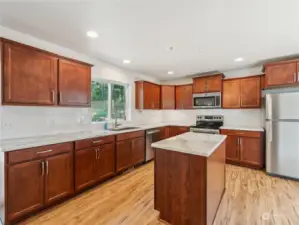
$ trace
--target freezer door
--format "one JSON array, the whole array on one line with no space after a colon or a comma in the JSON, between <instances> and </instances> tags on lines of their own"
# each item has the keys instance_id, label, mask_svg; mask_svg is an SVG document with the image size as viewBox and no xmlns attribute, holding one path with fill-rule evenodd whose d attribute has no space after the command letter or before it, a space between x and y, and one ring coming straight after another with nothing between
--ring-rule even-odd
<instances>
[{"instance_id":1,"label":"freezer door","mask_svg":"<svg viewBox=\"0 0 299 225\"><path fill-rule=\"evenodd\" d=\"M266 119L269 120L290 119L299 119L299 92L294 92L296 93L289 93L271 94L267 94L266 97Z\"/></svg>"},{"instance_id":2,"label":"freezer door","mask_svg":"<svg viewBox=\"0 0 299 225\"><path fill-rule=\"evenodd\" d=\"M266 172L270 173L293 178L299 179L299 122L286 121L278 122L267 121L266 126Z\"/></svg>"}]
</instances>

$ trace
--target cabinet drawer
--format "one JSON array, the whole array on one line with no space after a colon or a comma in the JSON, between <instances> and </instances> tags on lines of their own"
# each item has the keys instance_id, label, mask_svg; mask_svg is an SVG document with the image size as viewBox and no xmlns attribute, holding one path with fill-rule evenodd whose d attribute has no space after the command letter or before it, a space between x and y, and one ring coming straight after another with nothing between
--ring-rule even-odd
<instances>
[{"instance_id":1,"label":"cabinet drawer","mask_svg":"<svg viewBox=\"0 0 299 225\"><path fill-rule=\"evenodd\" d=\"M95 138L90 139L80 140L75 142L75 149L83 149L93 147L99 146L103 144L110 143L115 141L115 136L113 135L109 136L107 136Z\"/></svg>"},{"instance_id":2,"label":"cabinet drawer","mask_svg":"<svg viewBox=\"0 0 299 225\"><path fill-rule=\"evenodd\" d=\"M229 135L233 135L243 137L251 137L260 138L262 134L261 133L263 132L253 131L237 130L231 130L225 129L221 129L221 134Z\"/></svg>"},{"instance_id":3,"label":"cabinet drawer","mask_svg":"<svg viewBox=\"0 0 299 225\"><path fill-rule=\"evenodd\" d=\"M45 146L30 148L21 150L13 151L7 153L8 162L9 164L38 159L41 159L46 157L68 152L72 151L73 147L73 143L71 142L67 142L69 143L65 143L50 145Z\"/></svg>"},{"instance_id":4,"label":"cabinet drawer","mask_svg":"<svg viewBox=\"0 0 299 225\"><path fill-rule=\"evenodd\" d=\"M126 139L131 139L139 137L141 137L145 136L145 131L143 130L141 131L132 132L120 134L116 136L116 140L119 141L128 140Z\"/></svg>"}]
</instances>

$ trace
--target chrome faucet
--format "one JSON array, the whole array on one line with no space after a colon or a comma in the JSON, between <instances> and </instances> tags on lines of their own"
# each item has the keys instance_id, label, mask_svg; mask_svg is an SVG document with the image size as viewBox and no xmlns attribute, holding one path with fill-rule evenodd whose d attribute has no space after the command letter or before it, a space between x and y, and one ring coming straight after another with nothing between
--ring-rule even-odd
<instances>
[{"instance_id":1,"label":"chrome faucet","mask_svg":"<svg viewBox=\"0 0 299 225\"><path fill-rule=\"evenodd\" d=\"M122 124L118 124L117 121L119 114L118 108L119 109L121 108L119 107L115 107L115 114L114 112L115 116L115 124L114 128L116 128ZM126 117L124 114L124 119L125 121Z\"/></svg>"}]
</instances>

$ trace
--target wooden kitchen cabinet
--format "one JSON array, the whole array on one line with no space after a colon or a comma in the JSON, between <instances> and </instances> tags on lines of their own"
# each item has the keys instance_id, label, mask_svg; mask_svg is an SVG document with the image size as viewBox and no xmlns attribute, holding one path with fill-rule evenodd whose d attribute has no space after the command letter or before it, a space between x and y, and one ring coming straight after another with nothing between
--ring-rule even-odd
<instances>
[{"instance_id":1,"label":"wooden kitchen cabinet","mask_svg":"<svg viewBox=\"0 0 299 225\"><path fill-rule=\"evenodd\" d=\"M193 78L193 93L204 93L217 92L221 92L222 90L222 84L223 74L214 74L216 75L212 75L206 76Z\"/></svg>"},{"instance_id":2,"label":"wooden kitchen cabinet","mask_svg":"<svg viewBox=\"0 0 299 225\"><path fill-rule=\"evenodd\" d=\"M6 203L7 213L6 211L7 220L14 220L37 210L42 208L44 205L44 177L43 162L40 160L37 160L10 166L7 167L7 181L6 185L7 195Z\"/></svg>"},{"instance_id":3,"label":"wooden kitchen cabinet","mask_svg":"<svg viewBox=\"0 0 299 225\"><path fill-rule=\"evenodd\" d=\"M34 213L47 206L53 204L66 197L72 195L74 188L73 158L72 143L63 143L61 144L57 144L45 146L30 148L18 151L13 151L5 153L6 159L6 167L5 171L6 175L5 181L6 196L6 217L8 222L16 222L30 214Z\"/></svg>"},{"instance_id":4,"label":"wooden kitchen cabinet","mask_svg":"<svg viewBox=\"0 0 299 225\"><path fill-rule=\"evenodd\" d=\"M3 63L3 80L2 84L3 92L2 98L3 104L18 105L31 105L38 106L51 105L74 106L90 106L91 82L91 67L92 65L70 59L36 48L2 38L0 38L0 46L2 49L1 63Z\"/></svg>"},{"instance_id":5,"label":"wooden kitchen cabinet","mask_svg":"<svg viewBox=\"0 0 299 225\"><path fill-rule=\"evenodd\" d=\"M261 106L261 76L252 76L248 77L231 79L228 79L223 81L222 104L222 108L227 108L225 109L234 108L260 108Z\"/></svg>"},{"instance_id":6,"label":"wooden kitchen cabinet","mask_svg":"<svg viewBox=\"0 0 299 225\"><path fill-rule=\"evenodd\" d=\"M176 109L191 109L193 108L193 104L192 87L193 89L192 84L188 85L182 85L176 86L175 90L176 92L175 97L176 95Z\"/></svg>"},{"instance_id":7,"label":"wooden kitchen cabinet","mask_svg":"<svg viewBox=\"0 0 299 225\"><path fill-rule=\"evenodd\" d=\"M161 88L161 109L175 109L175 86L171 85L162 85Z\"/></svg>"},{"instance_id":8,"label":"wooden kitchen cabinet","mask_svg":"<svg viewBox=\"0 0 299 225\"><path fill-rule=\"evenodd\" d=\"M273 87L277 86L294 84L298 82L299 80L298 73L299 69L298 65L298 61L285 61L281 62L280 62L268 64L265 65L265 87Z\"/></svg>"},{"instance_id":9,"label":"wooden kitchen cabinet","mask_svg":"<svg viewBox=\"0 0 299 225\"><path fill-rule=\"evenodd\" d=\"M136 81L135 84L135 108L138 109L160 109L160 85L145 81Z\"/></svg>"},{"instance_id":10,"label":"wooden kitchen cabinet","mask_svg":"<svg viewBox=\"0 0 299 225\"><path fill-rule=\"evenodd\" d=\"M20 44L15 44L8 42L4 42L3 47L3 100L3 104L14 104L37 105L53 105L57 104L57 82L58 76L57 72L58 58L32 48L27 47Z\"/></svg>"},{"instance_id":11,"label":"wooden kitchen cabinet","mask_svg":"<svg viewBox=\"0 0 299 225\"><path fill-rule=\"evenodd\" d=\"M91 70L90 66L71 61L70 60L60 59L59 62L59 104L63 106L90 106L91 102L90 103L91 91Z\"/></svg>"},{"instance_id":12,"label":"wooden kitchen cabinet","mask_svg":"<svg viewBox=\"0 0 299 225\"><path fill-rule=\"evenodd\" d=\"M132 162L130 162L134 165L136 165L140 163L145 161L145 139L144 137L140 137L140 138L133 139L132 142L131 152Z\"/></svg>"},{"instance_id":13,"label":"wooden kitchen cabinet","mask_svg":"<svg viewBox=\"0 0 299 225\"><path fill-rule=\"evenodd\" d=\"M180 126L169 126L169 137L171 137L179 135L190 131L190 127Z\"/></svg>"},{"instance_id":14,"label":"wooden kitchen cabinet","mask_svg":"<svg viewBox=\"0 0 299 225\"><path fill-rule=\"evenodd\" d=\"M231 130L221 129L221 134L227 135L226 146L226 162L243 166L255 168L260 169L264 167L264 133L262 132L253 131Z\"/></svg>"},{"instance_id":15,"label":"wooden kitchen cabinet","mask_svg":"<svg viewBox=\"0 0 299 225\"><path fill-rule=\"evenodd\" d=\"M145 132L143 131L139 131L135 132L131 132L117 135L116 138L117 142L116 143L116 171L119 172L129 168L145 161Z\"/></svg>"},{"instance_id":16,"label":"wooden kitchen cabinet","mask_svg":"<svg viewBox=\"0 0 299 225\"><path fill-rule=\"evenodd\" d=\"M45 203L50 204L70 195L74 192L74 188L73 181L74 183L73 168L73 156L72 152L67 154L64 154L48 158L45 162Z\"/></svg>"},{"instance_id":17,"label":"wooden kitchen cabinet","mask_svg":"<svg viewBox=\"0 0 299 225\"><path fill-rule=\"evenodd\" d=\"M113 143L109 144L107 144L103 145L98 148L96 167L96 173L97 181L99 181L111 176L113 176L115 173L115 144Z\"/></svg>"}]
</instances>

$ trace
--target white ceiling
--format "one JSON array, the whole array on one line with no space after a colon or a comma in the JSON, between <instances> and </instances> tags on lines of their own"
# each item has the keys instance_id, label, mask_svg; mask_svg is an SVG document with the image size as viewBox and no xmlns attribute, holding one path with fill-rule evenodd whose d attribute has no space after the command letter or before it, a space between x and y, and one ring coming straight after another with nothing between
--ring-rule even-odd
<instances>
[{"instance_id":1,"label":"white ceiling","mask_svg":"<svg viewBox=\"0 0 299 225\"><path fill-rule=\"evenodd\" d=\"M0 1L0 24L24 32L45 40L80 51L107 62L156 77L161 80L181 77L191 74L217 70L223 71L248 66L269 58L295 54L299 53L299 0L293 0L100 0L96 1L90 0L62 0L51 3L4 3ZM100 36L96 39L86 38L86 32L92 29L97 31ZM129 59L133 62L127 66L122 64L123 59ZM236 57L245 57L243 62L234 62ZM175 46L173 52L167 49L171 46ZM166 73L170 70L174 71L173 76Z\"/></svg>"}]
</instances>

